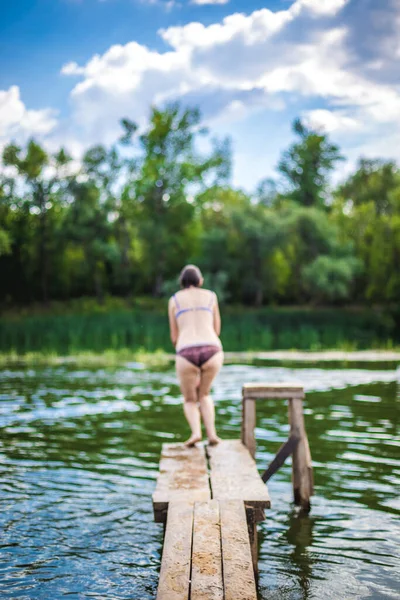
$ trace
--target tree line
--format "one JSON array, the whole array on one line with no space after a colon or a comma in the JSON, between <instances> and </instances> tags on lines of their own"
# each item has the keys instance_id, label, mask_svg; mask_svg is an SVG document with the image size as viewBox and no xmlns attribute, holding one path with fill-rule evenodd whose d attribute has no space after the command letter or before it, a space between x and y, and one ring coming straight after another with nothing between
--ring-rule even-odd
<instances>
[{"instance_id":1,"label":"tree line","mask_svg":"<svg viewBox=\"0 0 400 600\"><path fill-rule=\"evenodd\" d=\"M168 294L176 287L176 277L183 264L194 261L203 270L208 285L216 290L224 301L260 306L266 304L393 304L400 301L400 170L393 161L360 159L356 169L335 189L330 188L331 174L343 158L340 151L324 132L313 130L297 119L293 125L296 140L282 155L277 168L278 178L263 180L251 194L230 185L232 155L230 139L213 139L202 125L200 111L175 104L163 109L152 108L148 124L141 130L129 119L122 120L123 135L113 147L96 146L89 149L78 164L62 149L52 155L33 139L23 147L11 143L3 149L0 182L0 303L6 305L94 296L102 303L106 295L133 297L151 294L156 297Z\"/></svg>"}]
</instances>

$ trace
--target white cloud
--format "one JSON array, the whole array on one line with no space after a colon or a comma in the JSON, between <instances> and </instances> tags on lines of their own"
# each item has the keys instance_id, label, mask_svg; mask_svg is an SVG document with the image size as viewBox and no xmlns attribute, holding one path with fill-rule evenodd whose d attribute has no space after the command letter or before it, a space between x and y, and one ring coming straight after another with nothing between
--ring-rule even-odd
<instances>
[{"instance_id":1,"label":"white cloud","mask_svg":"<svg viewBox=\"0 0 400 600\"><path fill-rule=\"evenodd\" d=\"M341 132L349 137L363 128L375 135L375 126L388 124L397 129L400 110L400 90L395 86L372 80L356 63L348 47L350 30L339 18L340 12L350 0L296 0L287 9L274 12L265 8L248 15L237 13L209 26L195 22L162 30L158 33L170 49L164 52L155 51L135 42L113 46L102 55L95 55L84 66L69 62L62 69L63 74L81 78L71 92L74 121L88 143L113 141L119 132L118 119L128 116L140 122L148 115L148 106L180 98L186 103L199 104L207 118L220 118L223 122L239 120L250 111L263 107L282 109L283 99L312 99L314 104L320 102L321 106L304 113L309 122L330 132Z\"/></svg>"},{"instance_id":2,"label":"white cloud","mask_svg":"<svg viewBox=\"0 0 400 600\"><path fill-rule=\"evenodd\" d=\"M338 131L343 132L356 131L361 129L363 125L361 121L348 115L343 111L333 111L325 109L315 109L317 110L305 111L302 115L307 124L313 128L320 129L328 133L332 133Z\"/></svg>"},{"instance_id":3,"label":"white cloud","mask_svg":"<svg viewBox=\"0 0 400 600\"><path fill-rule=\"evenodd\" d=\"M221 5L228 4L230 0L191 0L192 5L193 4L200 5Z\"/></svg>"},{"instance_id":4,"label":"white cloud","mask_svg":"<svg viewBox=\"0 0 400 600\"><path fill-rule=\"evenodd\" d=\"M332 16L337 14L345 5L349 3L349 0L298 0L293 4L292 10L296 13L300 12L303 9L309 10L311 12L321 16Z\"/></svg>"},{"instance_id":5,"label":"white cloud","mask_svg":"<svg viewBox=\"0 0 400 600\"><path fill-rule=\"evenodd\" d=\"M206 26L198 22L193 22L183 26L171 27L166 30L161 30L160 34L167 43L178 52L184 49L195 51L204 48L220 47L238 38L242 46L260 44L265 46L270 38L279 31L294 18L290 9L286 11L273 12L268 9L262 9L247 15L236 13L226 17L219 23ZM230 67L231 72L236 69L233 61ZM257 57L261 62L264 57Z\"/></svg>"},{"instance_id":6,"label":"white cloud","mask_svg":"<svg viewBox=\"0 0 400 600\"><path fill-rule=\"evenodd\" d=\"M50 108L38 110L27 109L25 105L20 98L20 91L17 86L13 86L6 90L0 90L0 140L8 141L14 139L18 141L23 140L30 136L45 136L52 132L57 125L56 112Z\"/></svg>"},{"instance_id":7,"label":"white cloud","mask_svg":"<svg viewBox=\"0 0 400 600\"><path fill-rule=\"evenodd\" d=\"M373 144L382 131L390 131L386 151L400 158L399 136L400 89L396 83L379 76L388 64L388 48L398 47L389 35L382 35L382 52L377 51L366 61L356 53L355 32L358 22L350 19L342 9L353 5L349 0L297 0L285 9L274 12L266 8L247 14L236 13L208 26L198 22L168 28L158 33L167 47L167 51L156 51L134 41L123 45L114 45L103 54L96 54L86 64L68 63L62 67L63 76L77 78L70 97L72 113L68 121L57 127L54 113L48 109L37 111L28 110L20 100L18 87L0 94L0 135L10 136L15 131L27 131L50 136L50 142L54 147L58 140L77 153L90 143L112 143L119 134L119 119L128 117L142 123L147 116L150 104L160 104L179 98L186 104L199 105L208 120L218 121L228 132L234 122L240 122L259 109L283 110L286 103L299 102L299 111L309 123L341 137L343 143L362 137L363 150ZM390 73L398 72L400 57L390 52ZM191 0L195 3L222 3L222 0ZM304 104L312 101L313 110L304 109ZM6 103L10 104L5 113L1 105Z\"/></svg>"},{"instance_id":8,"label":"white cloud","mask_svg":"<svg viewBox=\"0 0 400 600\"><path fill-rule=\"evenodd\" d=\"M62 67L61 72L64 75L84 75L85 73L85 69L81 67L80 68L76 62L69 62Z\"/></svg>"}]
</instances>

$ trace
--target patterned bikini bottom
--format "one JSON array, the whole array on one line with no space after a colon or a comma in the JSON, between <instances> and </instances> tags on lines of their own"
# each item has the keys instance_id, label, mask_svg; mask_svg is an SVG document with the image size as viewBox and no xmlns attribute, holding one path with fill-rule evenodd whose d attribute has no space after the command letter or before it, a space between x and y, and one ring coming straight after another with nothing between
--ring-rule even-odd
<instances>
[{"instance_id":1,"label":"patterned bikini bottom","mask_svg":"<svg viewBox=\"0 0 400 600\"><path fill-rule=\"evenodd\" d=\"M211 358L216 354L222 350L221 347L213 345L202 345L200 346L194 346L185 348L177 352L177 355L183 357L197 367L200 368Z\"/></svg>"}]
</instances>

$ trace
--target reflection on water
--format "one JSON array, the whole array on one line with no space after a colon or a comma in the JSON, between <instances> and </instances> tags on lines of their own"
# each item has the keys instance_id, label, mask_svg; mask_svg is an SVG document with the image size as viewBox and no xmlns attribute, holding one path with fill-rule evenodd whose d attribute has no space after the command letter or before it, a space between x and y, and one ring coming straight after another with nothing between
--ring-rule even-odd
<instances>
[{"instance_id":1,"label":"reflection on water","mask_svg":"<svg viewBox=\"0 0 400 600\"><path fill-rule=\"evenodd\" d=\"M155 598L162 540L162 527L153 523L151 496L157 471L160 448L163 441L182 440L188 433L182 416L180 396L173 371L150 372L135 363L118 368L82 370L69 367L4 370L0 375L0 596L6 598L136 598L142 600ZM214 389L221 437L239 437L241 386L245 381L302 381L308 393L305 405L306 422L315 469L316 494L310 516L298 514L291 505L290 463L284 466L269 483L273 505L260 532L260 599L296 599L399 598L400 577L396 562L399 551L399 486L400 478L398 373L392 370L293 368L231 365L225 367ZM257 459L260 469L264 469L288 434L287 410L282 400L257 403Z\"/></svg>"}]
</instances>

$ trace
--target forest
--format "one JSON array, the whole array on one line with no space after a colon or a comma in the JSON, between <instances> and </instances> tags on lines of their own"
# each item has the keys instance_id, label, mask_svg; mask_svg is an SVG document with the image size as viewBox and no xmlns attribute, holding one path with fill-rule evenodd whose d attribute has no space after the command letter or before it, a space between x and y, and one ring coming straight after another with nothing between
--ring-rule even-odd
<instances>
[{"instance_id":1,"label":"forest","mask_svg":"<svg viewBox=\"0 0 400 600\"><path fill-rule=\"evenodd\" d=\"M121 123L122 136L112 147L96 146L87 150L79 164L62 148L52 154L32 138L23 148L12 143L3 148L0 181L0 303L3 310L16 306L92 297L101 305L110 297L133 299L146 296L164 297L177 287L177 275L184 264L192 261L202 268L207 285L217 291L223 303L253 306L396 306L400 299L400 172L395 162L361 158L355 170L334 188L331 177L344 159L340 150L324 132L311 129L299 119L293 123L294 142L280 157L276 178L256 182L252 194L231 186L232 145L230 139L215 139L203 125L199 110L173 104L162 110L152 107L148 123L144 128L125 118Z\"/></svg>"}]
</instances>

